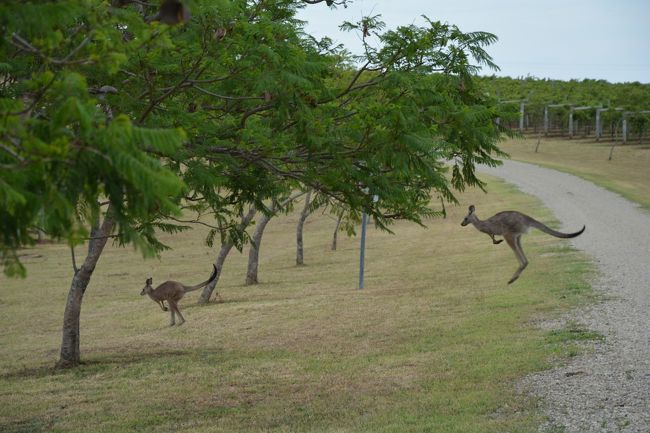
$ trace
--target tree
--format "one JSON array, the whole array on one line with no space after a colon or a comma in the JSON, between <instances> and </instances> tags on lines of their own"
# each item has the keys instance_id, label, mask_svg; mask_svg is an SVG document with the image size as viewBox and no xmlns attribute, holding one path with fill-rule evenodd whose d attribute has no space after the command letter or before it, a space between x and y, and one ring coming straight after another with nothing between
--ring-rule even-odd
<instances>
[{"instance_id":1,"label":"tree","mask_svg":"<svg viewBox=\"0 0 650 433\"><path fill-rule=\"evenodd\" d=\"M297 248L296 257L296 265L304 265L303 232L304 225L307 218L310 214L312 210L310 206L311 202L311 195L312 191L310 189L306 194L303 208L299 216L298 222L296 230L296 250Z\"/></svg>"},{"instance_id":2,"label":"tree","mask_svg":"<svg viewBox=\"0 0 650 433\"><path fill-rule=\"evenodd\" d=\"M333 251L337 250L337 244L338 234L341 223L343 217L343 213L341 212L336 219L336 223L333 234L332 239L331 246L331 250Z\"/></svg>"},{"instance_id":3,"label":"tree","mask_svg":"<svg viewBox=\"0 0 650 433\"><path fill-rule=\"evenodd\" d=\"M150 255L164 246L156 240L155 229L173 232L179 228L160 222L160 215L178 213L177 199L183 188L182 182L161 164L158 157L169 155L179 149L186 136L178 129L161 130L139 127L101 98L115 89L102 84L102 75L116 72L130 51L129 47L119 43L123 35L116 29L117 22L104 5L67 2L20 5L16 2L5 2L0 8L4 37L0 43L4 73L0 90L0 166L0 228L2 232L0 256L6 274L23 276L25 271L16 254L16 249L34 243L39 228L55 239L67 241L72 247L88 240L88 253L81 267L75 268L64 315L60 368L79 364L79 321L82 298L106 242L111 238L122 244L132 243Z\"/></svg>"},{"instance_id":4,"label":"tree","mask_svg":"<svg viewBox=\"0 0 650 433\"><path fill-rule=\"evenodd\" d=\"M251 238L251 244L249 250L249 256L245 284L250 285L258 284L259 253L265 228L273 216L280 212L285 212L291 209L292 203L299 197L305 194L305 192L298 192L284 198L280 201L274 200L270 207L262 214L256 224L254 232Z\"/></svg>"},{"instance_id":5,"label":"tree","mask_svg":"<svg viewBox=\"0 0 650 433\"><path fill-rule=\"evenodd\" d=\"M207 304L209 301L217 285L223 269L226 258L235 245L235 242L231 236L236 236L245 233L245 231L253 219L257 212L255 208L251 207L245 215L242 215L240 224L236 228L229 236L227 234L222 241L220 251L214 264L217 270L216 278L204 288L201 294L198 302L201 304ZM242 241L238 242L241 244Z\"/></svg>"}]
</instances>

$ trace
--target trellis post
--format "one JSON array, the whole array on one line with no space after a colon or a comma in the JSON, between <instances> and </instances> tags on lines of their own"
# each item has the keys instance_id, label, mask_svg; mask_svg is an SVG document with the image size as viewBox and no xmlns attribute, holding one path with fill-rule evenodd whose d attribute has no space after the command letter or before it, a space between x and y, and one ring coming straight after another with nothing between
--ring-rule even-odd
<instances>
[{"instance_id":1,"label":"trellis post","mask_svg":"<svg viewBox=\"0 0 650 433\"><path fill-rule=\"evenodd\" d=\"M604 108L597 108L596 111L596 123L595 127L596 141L599 141L602 136L602 123L601 114L602 112L608 110Z\"/></svg>"},{"instance_id":2,"label":"trellis post","mask_svg":"<svg viewBox=\"0 0 650 433\"><path fill-rule=\"evenodd\" d=\"M549 118L548 105L545 105L544 110L544 135L547 136L548 136L549 124Z\"/></svg>"}]
</instances>

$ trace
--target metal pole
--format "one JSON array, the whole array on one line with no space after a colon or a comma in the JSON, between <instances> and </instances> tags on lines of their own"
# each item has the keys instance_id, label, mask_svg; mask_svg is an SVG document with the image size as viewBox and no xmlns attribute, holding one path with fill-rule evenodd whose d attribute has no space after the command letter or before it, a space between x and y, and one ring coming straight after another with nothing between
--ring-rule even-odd
<instances>
[{"instance_id":1,"label":"metal pole","mask_svg":"<svg viewBox=\"0 0 650 433\"><path fill-rule=\"evenodd\" d=\"M360 263L359 280L359 284L358 288L363 290L364 286L364 278L365 256L365 239L366 235L367 215L365 211L362 214L361 238L360 251Z\"/></svg>"},{"instance_id":2,"label":"metal pole","mask_svg":"<svg viewBox=\"0 0 650 433\"><path fill-rule=\"evenodd\" d=\"M549 117L548 106L545 106L544 109L544 135L547 136L549 131Z\"/></svg>"}]
</instances>

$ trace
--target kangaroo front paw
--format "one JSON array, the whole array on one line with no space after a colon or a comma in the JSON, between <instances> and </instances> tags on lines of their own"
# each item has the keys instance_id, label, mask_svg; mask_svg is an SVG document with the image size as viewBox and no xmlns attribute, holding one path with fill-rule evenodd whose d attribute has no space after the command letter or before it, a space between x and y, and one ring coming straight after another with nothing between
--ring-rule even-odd
<instances>
[{"instance_id":1,"label":"kangaroo front paw","mask_svg":"<svg viewBox=\"0 0 650 433\"><path fill-rule=\"evenodd\" d=\"M504 241L503 240L503 239L499 240L494 240L493 242L494 244L498 244Z\"/></svg>"}]
</instances>

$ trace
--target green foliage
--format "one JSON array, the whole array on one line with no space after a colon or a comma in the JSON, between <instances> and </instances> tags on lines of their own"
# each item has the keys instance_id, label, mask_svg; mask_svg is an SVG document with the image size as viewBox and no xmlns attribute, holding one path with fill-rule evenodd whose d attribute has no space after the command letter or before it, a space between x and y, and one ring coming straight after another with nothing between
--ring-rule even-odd
<instances>
[{"instance_id":1,"label":"green foliage","mask_svg":"<svg viewBox=\"0 0 650 433\"><path fill-rule=\"evenodd\" d=\"M4 37L0 43L0 52L6 61L0 87L0 229L0 257L6 273L24 275L24 270L15 253L16 248L34 243L37 227L55 239L65 239L72 244L82 242L106 205L111 204L111 217L116 220L117 240L122 243L133 243L148 253L161 246L154 237L153 227L161 228L156 215L177 212L177 201L182 190L181 181L162 165L158 157L176 153L186 138L180 129L150 129L134 126L130 118L105 102L101 87L104 79L114 73L130 52L130 47L122 43L122 35L117 29L118 22L103 3L86 1L32 3L6 2L0 7Z\"/></svg>"},{"instance_id":2,"label":"green foliage","mask_svg":"<svg viewBox=\"0 0 650 433\"><path fill-rule=\"evenodd\" d=\"M605 107L618 107L631 111L650 109L650 84L642 84L637 82L621 83L610 83L606 81L589 79L564 81L559 80L539 79L533 77L517 78L491 76L478 79L489 93L501 100L520 100L525 99L531 103L555 104L596 105L601 105Z\"/></svg>"},{"instance_id":3,"label":"green foliage","mask_svg":"<svg viewBox=\"0 0 650 433\"><path fill-rule=\"evenodd\" d=\"M117 224L116 235L120 244L132 243L149 253L162 247L155 238L155 229L176 230L160 224L177 213L180 202L187 211L214 214L221 237L234 239L240 247L247 237L233 232L242 213L252 206L264 212L266 202L279 200L297 188L312 188L338 208L350 210L352 216L366 210L382 229L398 218L422 223L424 218L437 214L428 207L432 194L454 202L454 190L480 184L473 171L476 163L494 164L501 153L495 145L503 132L495 121L506 114L474 82L479 67L497 68L484 48L497 39L487 32L462 33L457 27L429 20L424 28L411 25L387 31L379 16L363 18L358 24L344 24L348 30L377 35L378 46L367 45L364 57L354 59L328 39L318 41L306 34L294 14L304 1L257 2L196 0L188 3L193 17L187 24L171 27L154 20L158 5L88 0L28 4L12 1L1 5L4 38L0 44L4 73L0 93L1 133L0 163L6 168L0 178L5 262L15 248L32 243L36 225L55 237L79 243L104 210L98 203L110 203Z\"/></svg>"}]
</instances>

